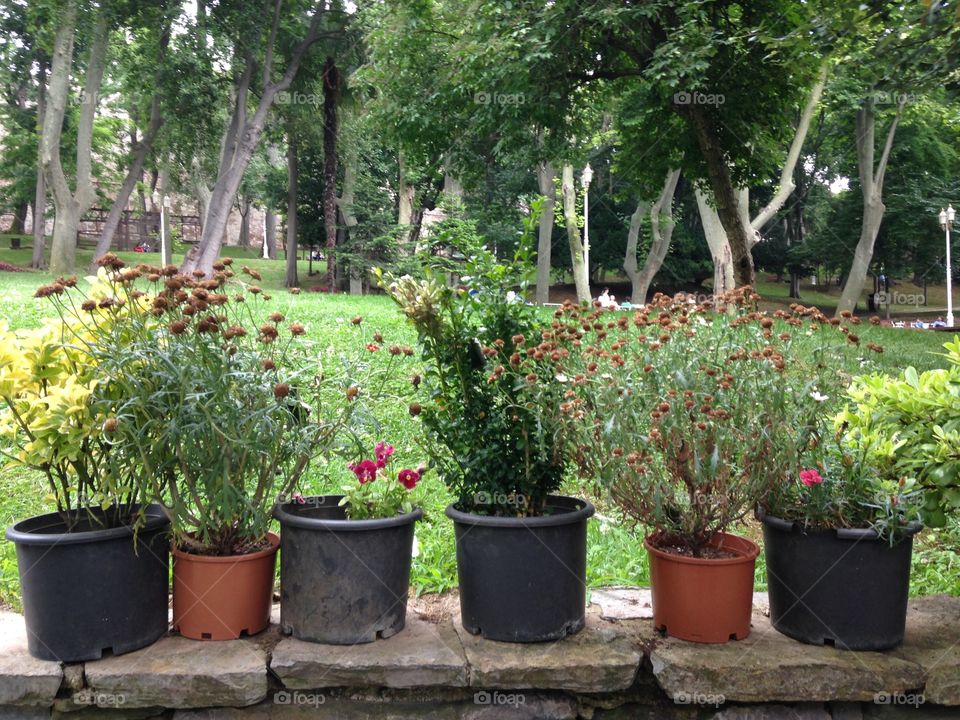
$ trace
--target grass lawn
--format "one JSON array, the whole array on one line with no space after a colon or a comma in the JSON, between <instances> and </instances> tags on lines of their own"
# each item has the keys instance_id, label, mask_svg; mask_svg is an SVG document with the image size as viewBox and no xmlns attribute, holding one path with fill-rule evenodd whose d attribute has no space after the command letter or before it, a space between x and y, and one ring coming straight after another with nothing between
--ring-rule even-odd
<instances>
[{"instance_id":1,"label":"grass lawn","mask_svg":"<svg viewBox=\"0 0 960 720\"><path fill-rule=\"evenodd\" d=\"M262 288L274 295L270 308L283 312L289 320L301 321L307 328L307 336L324 347L342 342L342 329L352 316L362 315L368 327L382 331L387 343L414 344L415 335L392 303L383 296L355 297L308 292L306 288L323 283L320 277L307 278L307 262L299 263L304 292L296 296L283 291L284 262L255 259L255 251L238 251L229 253L263 274ZM590 586L649 583L646 555L642 545L643 529L631 527L604 497L593 498L598 512L588 527L588 579ZM452 523L442 513L451 498L439 478L429 472L423 480L424 518L417 528L418 554L414 560L411 583L417 592L438 592L457 585ZM881 356L864 349L858 369L897 372L908 364L922 369L939 365L935 354L948 336L941 333L873 327L864 322L859 333L864 342L873 341L887 348ZM916 543L911 591L915 594L945 592L960 596L960 523L956 522L948 530L923 532ZM0 272L0 316L11 328L32 327L52 312L48 302L32 298L34 290L50 278L46 273L32 272ZM50 511L46 489L38 475L18 469L4 469L0 475L0 525L5 527L28 516ZM381 408L385 439L396 446L398 459L413 466L425 458L417 445L418 427L403 406ZM14 546L4 540L0 544L0 602L19 608L19 591ZM314 466L304 479L303 494L336 491L341 477ZM26 267L30 262L30 250L11 251L7 242L0 239L0 261ZM155 254L120 253L131 264L157 259ZM761 535L759 527L751 519L739 530L755 538ZM762 554L757 570L757 588L765 588ZM91 252L79 252L80 268L88 264ZM566 489L572 495L580 492L572 481Z\"/></svg>"}]
</instances>

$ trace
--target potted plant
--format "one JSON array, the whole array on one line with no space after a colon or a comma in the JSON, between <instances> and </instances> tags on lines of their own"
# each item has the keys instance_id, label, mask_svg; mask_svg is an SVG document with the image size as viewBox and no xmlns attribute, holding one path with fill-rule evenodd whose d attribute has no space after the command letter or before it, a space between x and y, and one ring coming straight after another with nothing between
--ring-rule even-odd
<instances>
[{"instance_id":1,"label":"potted plant","mask_svg":"<svg viewBox=\"0 0 960 720\"><path fill-rule=\"evenodd\" d=\"M913 537L921 528L921 521L938 526L959 503L957 475L960 368L960 342L945 344L950 368L919 373L909 367L898 379L877 373L854 378L846 394L847 406L836 416L836 428L822 427L801 463L763 499L762 508L772 623L778 630L801 641L858 650L881 650L897 646L903 639L908 597Z\"/></svg>"},{"instance_id":2,"label":"potted plant","mask_svg":"<svg viewBox=\"0 0 960 720\"><path fill-rule=\"evenodd\" d=\"M72 340L86 328L67 312L32 331L10 332L4 325L0 330L0 435L7 463L37 470L57 511L26 519L7 529L6 538L16 544L29 653L41 659L71 662L98 659L105 650L119 655L148 645L165 633L168 625L169 521L158 505L147 505L142 478L125 470L109 440L114 420L98 410L92 396L103 374L96 357ZM76 281L61 278L37 291L37 296L53 298L58 309L64 310L64 296ZM111 323L111 311L94 303L86 318L105 327Z\"/></svg>"},{"instance_id":3,"label":"potted plant","mask_svg":"<svg viewBox=\"0 0 960 720\"><path fill-rule=\"evenodd\" d=\"M454 521L462 623L466 630L492 640L523 642L551 640L580 631L585 620L586 523L594 507L584 500L558 495L570 455L559 410L564 386L556 378L560 356L547 351L536 310L524 303L525 242L511 265L502 265L468 232L455 249L465 258L462 285L448 287L435 279L381 278L381 283L416 327L426 367L420 391L425 398L410 409L424 424L431 461L456 498L445 512Z\"/></svg>"},{"instance_id":4,"label":"potted plant","mask_svg":"<svg viewBox=\"0 0 960 720\"><path fill-rule=\"evenodd\" d=\"M343 494L306 497L296 494L287 502L279 502L274 512L282 527L281 562L281 625L284 632L302 640L335 644L357 644L391 636L404 629L415 523L423 516L413 493L425 469L394 468L394 447L381 440L376 444L373 455L349 465L352 481L343 486Z\"/></svg>"},{"instance_id":5,"label":"potted plant","mask_svg":"<svg viewBox=\"0 0 960 720\"><path fill-rule=\"evenodd\" d=\"M914 479L897 475L891 462L894 444L888 441L872 447L853 448L843 442L843 425L825 451L819 437L799 467L774 486L763 500L758 514L764 525L764 541L771 621L776 630L803 642L856 650L881 650L896 647L903 639L907 607L913 536L922 528L919 519L924 495Z\"/></svg>"},{"instance_id":6,"label":"potted plant","mask_svg":"<svg viewBox=\"0 0 960 720\"><path fill-rule=\"evenodd\" d=\"M216 264L214 278L181 275L176 268L125 268L121 260L107 254L97 281L80 304L70 303L81 316L91 308L106 309L111 321L106 325L90 314L84 327L91 338L84 347L98 359L99 381L93 392L99 406L110 411L109 441L113 458L146 483L149 494L161 502L170 521L173 543L173 628L194 639L228 639L259 632L268 624L279 537L270 531L272 507L278 494L290 491L312 457L335 432L345 414L325 413L321 421L308 403L321 401L320 373L309 372L303 342L304 327L264 308L267 297L255 283L231 297L227 293L231 261ZM254 281L257 272L244 268Z\"/></svg>"},{"instance_id":7,"label":"potted plant","mask_svg":"<svg viewBox=\"0 0 960 720\"><path fill-rule=\"evenodd\" d=\"M649 557L655 627L672 636L697 642L718 643L746 637L750 630L754 567L760 548L750 539L727 532L750 512L773 484L786 475L805 445L818 394L840 380L823 358L824 348L811 348L829 333L829 321L819 314L807 323L798 311L770 316L755 310L756 295L748 287L727 294L718 313L711 303L695 304L690 298L657 296L651 304L634 313L566 306L558 311L556 332L574 346L567 374L571 379L565 413L580 434L579 463L583 476L599 483L627 516L649 529L644 542ZM839 333L829 336L847 344Z\"/></svg>"}]
</instances>

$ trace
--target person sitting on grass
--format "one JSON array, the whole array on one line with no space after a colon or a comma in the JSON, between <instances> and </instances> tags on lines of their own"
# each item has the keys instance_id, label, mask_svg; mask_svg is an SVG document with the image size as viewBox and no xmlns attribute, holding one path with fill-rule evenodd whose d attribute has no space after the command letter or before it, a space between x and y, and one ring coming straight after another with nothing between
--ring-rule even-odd
<instances>
[{"instance_id":1,"label":"person sitting on grass","mask_svg":"<svg viewBox=\"0 0 960 720\"><path fill-rule=\"evenodd\" d=\"M614 295L611 295L608 288L605 288L597 299L597 301L602 308L620 309Z\"/></svg>"}]
</instances>

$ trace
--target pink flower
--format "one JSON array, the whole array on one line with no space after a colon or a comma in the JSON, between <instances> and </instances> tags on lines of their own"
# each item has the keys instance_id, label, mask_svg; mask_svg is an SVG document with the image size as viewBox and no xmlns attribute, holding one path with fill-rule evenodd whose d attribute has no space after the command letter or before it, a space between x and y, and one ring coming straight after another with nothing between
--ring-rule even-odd
<instances>
[{"instance_id":1,"label":"pink flower","mask_svg":"<svg viewBox=\"0 0 960 720\"><path fill-rule=\"evenodd\" d=\"M420 474L418 471L411 469L403 469L398 474L398 481L408 490L414 489L420 479Z\"/></svg>"},{"instance_id":2,"label":"pink flower","mask_svg":"<svg viewBox=\"0 0 960 720\"><path fill-rule=\"evenodd\" d=\"M378 468L383 468L392 454L394 453L394 447L382 441L376 443L375 450L376 463Z\"/></svg>"},{"instance_id":3,"label":"pink flower","mask_svg":"<svg viewBox=\"0 0 960 720\"><path fill-rule=\"evenodd\" d=\"M354 473L361 484L375 480L377 472L377 464L373 460L365 459L359 463L349 465L349 469Z\"/></svg>"},{"instance_id":4,"label":"pink flower","mask_svg":"<svg viewBox=\"0 0 960 720\"><path fill-rule=\"evenodd\" d=\"M800 480L805 486L810 487L821 484L824 480L817 470L804 470L800 472Z\"/></svg>"}]
</instances>

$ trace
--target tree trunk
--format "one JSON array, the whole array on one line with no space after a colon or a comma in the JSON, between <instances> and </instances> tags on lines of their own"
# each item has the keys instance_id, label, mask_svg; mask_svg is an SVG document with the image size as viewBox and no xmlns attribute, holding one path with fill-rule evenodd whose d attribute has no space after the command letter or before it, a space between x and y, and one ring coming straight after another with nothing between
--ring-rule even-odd
<instances>
[{"instance_id":1,"label":"tree trunk","mask_svg":"<svg viewBox=\"0 0 960 720\"><path fill-rule=\"evenodd\" d=\"M780 182L777 191L771 200L757 215L751 222L751 227L755 232L755 239L766 223L770 221L781 209L795 189L794 173L809 129L814 112L820 101L828 73L828 64L824 63L821 67L817 80L810 92L805 106L802 112L788 153L781 171Z\"/></svg>"},{"instance_id":2,"label":"tree trunk","mask_svg":"<svg viewBox=\"0 0 960 720\"><path fill-rule=\"evenodd\" d=\"M855 126L859 176L864 203L860 237L854 252L854 258L837 307L837 315L844 312L853 312L861 295L872 258L876 239L881 225L885 208L882 198L884 178L897 126L906 100L904 96L891 123L880 160L875 169L874 163L875 112L873 98L866 100L857 112Z\"/></svg>"},{"instance_id":3,"label":"tree trunk","mask_svg":"<svg viewBox=\"0 0 960 720\"><path fill-rule=\"evenodd\" d=\"M641 288L640 274L637 261L637 248L643 217L647 214L649 206L648 202L641 200L632 214L628 230L627 241L623 266L627 276L631 283L631 305L645 305L650 280ZM652 244L647 262L648 263L654 252L654 248Z\"/></svg>"},{"instance_id":4,"label":"tree trunk","mask_svg":"<svg viewBox=\"0 0 960 720\"><path fill-rule=\"evenodd\" d=\"M737 195L723 149L717 138L712 119L703 104L680 105L691 124L706 165L710 184L716 204L716 213L726 235L737 286L754 285L755 274L751 250L755 233L745 220L746 213L741 212Z\"/></svg>"},{"instance_id":5,"label":"tree trunk","mask_svg":"<svg viewBox=\"0 0 960 720\"><path fill-rule=\"evenodd\" d=\"M60 206L56 213L51 248L49 269L53 275L62 275L70 272L65 268L74 268L77 236L81 214L76 203L71 202Z\"/></svg>"},{"instance_id":6,"label":"tree trunk","mask_svg":"<svg viewBox=\"0 0 960 720\"><path fill-rule=\"evenodd\" d=\"M628 246L624 266L632 282L631 305L645 305L650 285L662 266L668 253L675 224L672 217L673 200L680 175L680 169L669 171L661 195L650 209L652 243L642 271L637 274L636 249L641 217L646 210L646 203L639 203L637 209L631 218L630 228L628 234Z\"/></svg>"},{"instance_id":7,"label":"tree trunk","mask_svg":"<svg viewBox=\"0 0 960 720\"><path fill-rule=\"evenodd\" d=\"M323 72L324 116L323 139L324 158L323 177L323 204L328 287L332 290L336 288L337 201L336 184L337 170L338 108L340 85L340 74L333 57L327 57Z\"/></svg>"},{"instance_id":8,"label":"tree trunk","mask_svg":"<svg viewBox=\"0 0 960 720\"><path fill-rule=\"evenodd\" d=\"M152 147L157 134L163 121L160 110L160 98L158 94L154 94L151 106L151 113L148 127L141 141L133 145L132 162L106 220L97 243L90 269L90 273L95 273L97 260L110 250L115 233L122 219L123 213L129 201L130 196L142 175L146 159Z\"/></svg>"},{"instance_id":9,"label":"tree trunk","mask_svg":"<svg viewBox=\"0 0 960 720\"><path fill-rule=\"evenodd\" d=\"M576 197L573 165L565 164L562 169L561 184L564 217L570 250L572 269L578 302L587 303L591 301L589 282L584 264L584 249L580 231L577 220Z\"/></svg>"},{"instance_id":10,"label":"tree trunk","mask_svg":"<svg viewBox=\"0 0 960 720\"><path fill-rule=\"evenodd\" d=\"M544 197L542 213L539 219L536 277L536 303L541 304L549 302L549 294L551 281L552 239L556 199L555 178L556 174L551 162L540 162L537 167L537 175L539 192Z\"/></svg>"},{"instance_id":11,"label":"tree trunk","mask_svg":"<svg viewBox=\"0 0 960 720\"><path fill-rule=\"evenodd\" d=\"M800 288L800 282L801 278L799 273L792 272L790 276L790 290L789 297L793 299L801 299Z\"/></svg>"},{"instance_id":12,"label":"tree trunk","mask_svg":"<svg viewBox=\"0 0 960 720\"><path fill-rule=\"evenodd\" d=\"M14 215L10 233L21 235L24 233L26 220L29 208L29 203L25 201L19 203L14 210Z\"/></svg>"},{"instance_id":13,"label":"tree trunk","mask_svg":"<svg viewBox=\"0 0 960 720\"><path fill-rule=\"evenodd\" d=\"M297 211L298 189L298 173L297 138L291 123L288 133L287 160L288 174L287 211L286 267L285 287L299 287L298 272L297 232L298 216Z\"/></svg>"},{"instance_id":14,"label":"tree trunk","mask_svg":"<svg viewBox=\"0 0 960 720\"><path fill-rule=\"evenodd\" d=\"M46 176L43 159L43 147L42 136L46 103L46 63L41 61L39 65L38 80L37 115L37 124L39 139L36 172L35 198L33 205L33 249L31 263L31 268L42 269L46 268L45 251L45 234L47 195Z\"/></svg>"},{"instance_id":15,"label":"tree trunk","mask_svg":"<svg viewBox=\"0 0 960 720\"><path fill-rule=\"evenodd\" d=\"M707 197L697 188L695 195L704 232L705 238L710 249L714 265L714 295L719 296L735 287L736 283L731 250L724 227L716 210L710 206Z\"/></svg>"},{"instance_id":16,"label":"tree trunk","mask_svg":"<svg viewBox=\"0 0 960 720\"><path fill-rule=\"evenodd\" d=\"M42 162L52 187L57 220L51 250L50 271L56 275L71 274L75 268L76 236L80 216L94 203L95 195L92 180L92 135L97 103L103 75L108 35L107 17L104 10L100 10L93 27L80 111L77 125L75 191L71 190L60 160L60 141L68 96L72 66L72 57L77 21L77 5L75 0L70 0L65 9L54 40L54 48L41 143Z\"/></svg>"},{"instance_id":17,"label":"tree trunk","mask_svg":"<svg viewBox=\"0 0 960 720\"><path fill-rule=\"evenodd\" d=\"M411 239L411 234L408 230L412 224L414 211L413 204L415 196L415 187L408 184L406 176L406 165L402 151L400 151L398 159L398 217L397 222L399 226L408 228L406 235L406 241L401 240L401 250L405 244L408 246ZM411 251L415 251L416 248L406 248Z\"/></svg>"},{"instance_id":18,"label":"tree trunk","mask_svg":"<svg viewBox=\"0 0 960 720\"><path fill-rule=\"evenodd\" d=\"M264 240L266 248L266 255L270 260L275 260L277 256L276 238L277 222L277 216L269 206L265 211L265 216L264 221L265 225L264 232Z\"/></svg>"},{"instance_id":19,"label":"tree trunk","mask_svg":"<svg viewBox=\"0 0 960 720\"><path fill-rule=\"evenodd\" d=\"M876 197L873 202L865 202L859 240L854 252L854 257L841 295L836 314L845 311L855 312L859 300L863 290L872 260L874 244L882 222L885 206L883 202Z\"/></svg>"},{"instance_id":20,"label":"tree trunk","mask_svg":"<svg viewBox=\"0 0 960 720\"><path fill-rule=\"evenodd\" d=\"M240 208L241 222L238 243L239 247L250 248L250 218L251 200L245 195L241 196Z\"/></svg>"},{"instance_id":21,"label":"tree trunk","mask_svg":"<svg viewBox=\"0 0 960 720\"><path fill-rule=\"evenodd\" d=\"M222 246L229 214L246 169L263 133L267 118L278 93L287 90L298 71L304 55L309 48L319 38L319 24L325 12L325 3L314 4L309 30L303 40L292 49L289 62L280 80L276 82L271 80L274 44L280 19L280 1L276 5L262 69L263 81L258 103L252 116L248 118L247 105L252 75L256 63L251 53L244 57L244 70L237 83L234 106L225 132L217 178L209 202L200 242L188 252L181 266L183 273L198 269L209 274Z\"/></svg>"},{"instance_id":22,"label":"tree trunk","mask_svg":"<svg viewBox=\"0 0 960 720\"><path fill-rule=\"evenodd\" d=\"M62 273L64 261L70 261L74 249L63 246L62 231L59 246L56 241L62 212L64 225L70 225L67 215L74 200L62 169L60 157L60 140L68 96L77 16L76 0L71 0L66 6L55 34L43 127L40 142L40 161L45 175L50 178L54 191L55 219L55 232L52 253L60 256L56 264L51 256L51 268L54 273ZM67 244L75 244L75 238Z\"/></svg>"},{"instance_id":23,"label":"tree trunk","mask_svg":"<svg viewBox=\"0 0 960 720\"><path fill-rule=\"evenodd\" d=\"M355 191L359 158L357 143L349 143L345 149L344 170L344 177L340 195L336 201L344 226L348 229L355 227L359 224L355 214Z\"/></svg>"}]
</instances>

